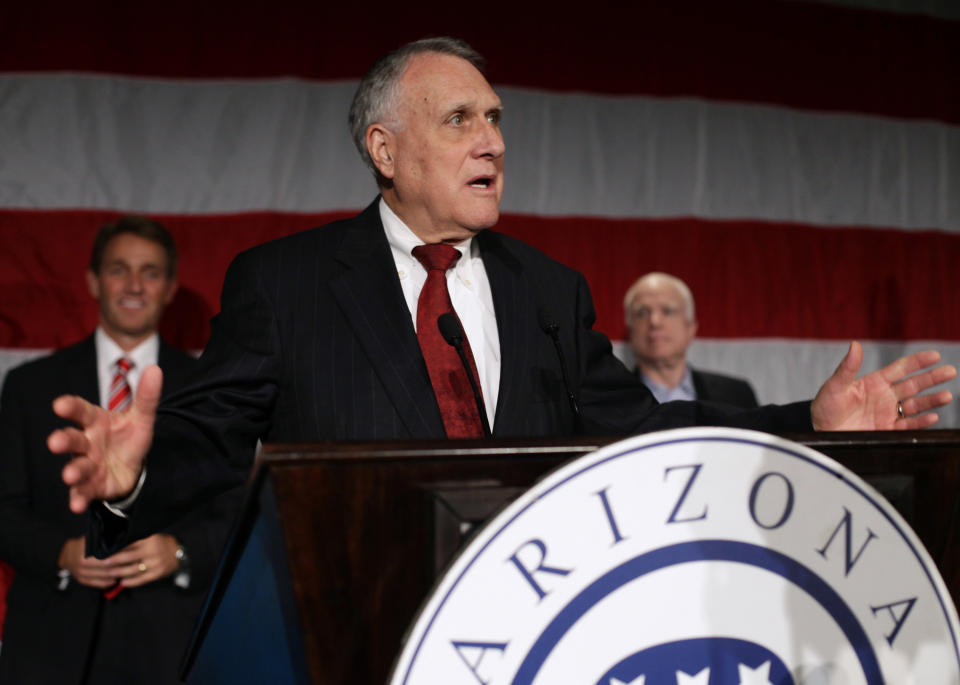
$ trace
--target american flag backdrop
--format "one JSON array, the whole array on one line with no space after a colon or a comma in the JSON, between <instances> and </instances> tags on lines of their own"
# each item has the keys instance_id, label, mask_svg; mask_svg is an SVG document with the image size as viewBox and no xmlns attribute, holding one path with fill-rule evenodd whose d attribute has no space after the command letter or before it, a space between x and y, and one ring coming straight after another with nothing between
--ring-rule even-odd
<instances>
[{"instance_id":1,"label":"american flag backdrop","mask_svg":"<svg viewBox=\"0 0 960 685\"><path fill-rule=\"evenodd\" d=\"M96 310L82 280L93 235L101 224L127 212L157 217L172 230L182 252L181 291L161 330L172 343L192 349L203 348L226 266L239 249L354 213L371 201L377 190L349 140L345 114L358 79L378 55L409 40L430 35L461 36L488 57L488 74L505 104L506 184L499 230L517 236L586 274L597 306L599 327L624 354L623 293L636 277L650 270L668 271L688 281L697 299L700 333L691 355L695 365L750 378L762 403L809 398L839 361L850 338L864 341L869 369L929 344L960 365L960 9L954 1L639 0L560 9L561 3L486 5L428 2L418 4L165 2L161 3L47 3L42 0L5 7L0 14L0 374L25 359L84 337L96 323ZM960 426L955 405L943 413L942 426Z\"/></svg>"}]
</instances>

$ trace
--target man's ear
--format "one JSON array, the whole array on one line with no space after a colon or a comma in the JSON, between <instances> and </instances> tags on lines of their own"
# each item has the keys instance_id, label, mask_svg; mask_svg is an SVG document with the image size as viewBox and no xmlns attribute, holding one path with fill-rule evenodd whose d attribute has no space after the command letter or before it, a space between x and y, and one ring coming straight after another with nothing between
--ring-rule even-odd
<instances>
[{"instance_id":1,"label":"man's ear","mask_svg":"<svg viewBox=\"0 0 960 685\"><path fill-rule=\"evenodd\" d=\"M91 270L89 269L85 272L88 289L88 291L93 298L99 300L100 291L99 286L99 281L97 275Z\"/></svg>"},{"instance_id":2,"label":"man's ear","mask_svg":"<svg viewBox=\"0 0 960 685\"><path fill-rule=\"evenodd\" d=\"M171 304L178 290L179 285L177 277L173 276L170 280L167 286L167 290L164 296L163 302L164 308L170 304Z\"/></svg>"},{"instance_id":3,"label":"man's ear","mask_svg":"<svg viewBox=\"0 0 960 685\"><path fill-rule=\"evenodd\" d=\"M395 146L395 136L381 124L375 123L368 127L365 140L367 149L375 167L383 178L392 179L395 172L395 162L394 158Z\"/></svg>"}]
</instances>

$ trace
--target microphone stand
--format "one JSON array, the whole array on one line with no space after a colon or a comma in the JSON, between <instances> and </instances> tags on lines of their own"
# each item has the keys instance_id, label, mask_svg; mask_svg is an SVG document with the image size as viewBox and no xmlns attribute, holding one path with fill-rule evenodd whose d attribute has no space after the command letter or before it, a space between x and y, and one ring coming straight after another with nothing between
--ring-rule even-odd
<instances>
[{"instance_id":1,"label":"microphone stand","mask_svg":"<svg viewBox=\"0 0 960 685\"><path fill-rule=\"evenodd\" d=\"M470 384L481 421L485 437L491 437L491 432L481 392L478 385L464 351L463 346L464 333L460 322L454 314L447 312L438 317L437 324L442 336L447 343L455 348L463 366Z\"/></svg>"},{"instance_id":2,"label":"microphone stand","mask_svg":"<svg viewBox=\"0 0 960 685\"><path fill-rule=\"evenodd\" d=\"M567 373L565 359L559 337L559 324L551 309L544 305L538 309L538 321L541 328L552 340L558 357L564 387L573 416L578 428L582 428L582 417L576 396L571 390Z\"/></svg>"}]
</instances>

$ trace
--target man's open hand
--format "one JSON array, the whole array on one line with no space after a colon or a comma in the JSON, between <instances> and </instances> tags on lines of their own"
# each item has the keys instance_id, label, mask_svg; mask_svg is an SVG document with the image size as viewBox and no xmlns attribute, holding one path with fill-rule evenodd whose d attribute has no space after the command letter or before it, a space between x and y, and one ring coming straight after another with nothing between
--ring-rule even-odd
<instances>
[{"instance_id":1,"label":"man's open hand","mask_svg":"<svg viewBox=\"0 0 960 685\"><path fill-rule=\"evenodd\" d=\"M53 409L57 415L75 422L79 426L55 430L48 438L47 445L53 453L74 455L62 471L63 480L70 487L69 504L73 512L81 514L94 499L113 500L127 496L134 488L140 476L145 458L153 438L153 426L162 386L162 371L153 364L144 370L131 406L123 412L110 412L77 396L65 395L54 400Z\"/></svg>"},{"instance_id":2,"label":"man's open hand","mask_svg":"<svg viewBox=\"0 0 960 685\"><path fill-rule=\"evenodd\" d=\"M924 395L919 393L956 377L958 371L951 365L930 368L940 361L940 354L935 351L923 351L899 359L887 366L860 378L856 378L864 355L861 345L853 341L847 354L834 373L822 386L812 403L811 411L814 429L826 431L848 431L906 429L921 429L933 425L940 418L930 410L948 404L952 399L952 394L945 390ZM898 410L898 402L903 415Z\"/></svg>"}]
</instances>

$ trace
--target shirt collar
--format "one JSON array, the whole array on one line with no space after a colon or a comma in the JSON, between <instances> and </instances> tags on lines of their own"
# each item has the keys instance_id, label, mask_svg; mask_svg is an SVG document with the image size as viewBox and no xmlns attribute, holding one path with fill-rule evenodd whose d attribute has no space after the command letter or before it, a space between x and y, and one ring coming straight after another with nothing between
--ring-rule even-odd
<instances>
[{"instance_id":1,"label":"shirt collar","mask_svg":"<svg viewBox=\"0 0 960 685\"><path fill-rule=\"evenodd\" d=\"M696 393L689 364L686 363L684 373L678 385L674 388L668 388L658 383L645 374L641 370L640 374L642 382L649 387L659 402L668 401L670 399L683 398L696 399Z\"/></svg>"},{"instance_id":2,"label":"shirt collar","mask_svg":"<svg viewBox=\"0 0 960 685\"><path fill-rule=\"evenodd\" d=\"M98 365L111 367L123 356L133 362L135 368L141 371L147 366L158 363L159 347L159 334L154 333L130 351L124 351L105 331L102 327L98 326L95 333L95 342L98 360Z\"/></svg>"},{"instance_id":3,"label":"shirt collar","mask_svg":"<svg viewBox=\"0 0 960 685\"><path fill-rule=\"evenodd\" d=\"M423 268L418 261L412 255L413 248L425 244L397 215L381 196L379 204L380 217L395 261L399 267L404 264L416 264ZM469 262L479 256L472 237L454 246L462 256L455 266L455 272L462 273L464 269L470 269ZM470 259L462 258L466 256Z\"/></svg>"}]
</instances>

